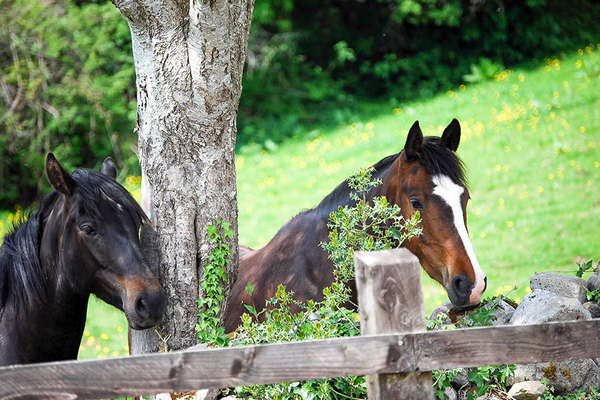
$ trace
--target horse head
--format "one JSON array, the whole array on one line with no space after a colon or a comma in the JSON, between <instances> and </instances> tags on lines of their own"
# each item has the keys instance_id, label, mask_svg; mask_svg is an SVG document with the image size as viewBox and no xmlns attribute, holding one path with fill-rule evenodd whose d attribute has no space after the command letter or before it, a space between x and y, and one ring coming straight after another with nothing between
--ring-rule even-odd
<instances>
[{"instance_id":1,"label":"horse head","mask_svg":"<svg viewBox=\"0 0 600 400\"><path fill-rule=\"evenodd\" d=\"M58 270L62 270L63 279L59 279L58 285L68 285L71 291L86 296L91 292L106 302L124 311L130 326L135 329L144 329L155 325L161 319L165 309L167 297L158 279L144 260L144 251L140 244L141 230L151 229L150 221L137 203L125 189L115 181L116 169L111 159L105 160L101 172L86 170L76 170L71 176L50 152L46 161L46 171L50 182L59 194L60 205L47 217L40 250L40 257L55 265ZM58 255L54 254L58 245Z\"/></svg>"},{"instance_id":2,"label":"horse head","mask_svg":"<svg viewBox=\"0 0 600 400\"><path fill-rule=\"evenodd\" d=\"M423 137L418 121L414 123L409 132L404 149L395 162L396 172L391 175L395 178L384 181L387 191L402 210L405 218L409 218L414 212L419 211L422 219L422 234L407 241L404 246L417 256L426 272L434 279L444 286L452 303L459 308L468 308L478 305L487 284L487 279L478 262L470 240L467 228L466 207L470 197L461 162L456 155L461 133L459 122L454 118L444 131L441 137Z\"/></svg>"}]
</instances>

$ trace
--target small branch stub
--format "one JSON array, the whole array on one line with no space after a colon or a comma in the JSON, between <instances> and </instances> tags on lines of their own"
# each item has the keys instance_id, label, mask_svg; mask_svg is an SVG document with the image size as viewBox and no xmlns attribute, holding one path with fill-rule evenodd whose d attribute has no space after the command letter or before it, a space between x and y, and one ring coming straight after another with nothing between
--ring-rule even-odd
<instances>
[{"instance_id":1,"label":"small branch stub","mask_svg":"<svg viewBox=\"0 0 600 400\"><path fill-rule=\"evenodd\" d=\"M425 323L420 276L420 267L418 259L406 249L395 249L376 252L355 252L355 268L361 323L361 335L396 333L406 333L425 330ZM429 400L433 398L431 372L412 372L399 374L380 374L367 376L368 396L369 400L416 399L425 399ZM416 355L413 346L405 344L390 347L388 357L388 367L394 365L403 369L411 369L412 365L399 365L400 362L416 365ZM414 353L409 357L401 356L400 352L408 349Z\"/></svg>"}]
</instances>

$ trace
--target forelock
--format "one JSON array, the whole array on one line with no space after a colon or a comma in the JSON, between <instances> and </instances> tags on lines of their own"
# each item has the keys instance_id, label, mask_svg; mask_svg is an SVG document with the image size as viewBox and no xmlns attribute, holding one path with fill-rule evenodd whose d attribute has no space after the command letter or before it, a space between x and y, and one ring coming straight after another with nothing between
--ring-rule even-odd
<instances>
[{"instance_id":1,"label":"forelock","mask_svg":"<svg viewBox=\"0 0 600 400\"><path fill-rule=\"evenodd\" d=\"M107 202L112 208L119 209L119 206L127 213L129 214L138 227L147 221L147 217L140 206L127 190L112 178L94 170L75 170L72 175L78 186L78 191L81 197L80 206L85 213L98 216L101 214L100 208L101 202Z\"/></svg>"},{"instance_id":2,"label":"forelock","mask_svg":"<svg viewBox=\"0 0 600 400\"><path fill-rule=\"evenodd\" d=\"M423 145L419 154L419 162L429 175L446 175L455 183L467 187L467 182L464 170L464 166L462 162L454 152L445 147L440 145L440 137L425 137Z\"/></svg>"}]
</instances>

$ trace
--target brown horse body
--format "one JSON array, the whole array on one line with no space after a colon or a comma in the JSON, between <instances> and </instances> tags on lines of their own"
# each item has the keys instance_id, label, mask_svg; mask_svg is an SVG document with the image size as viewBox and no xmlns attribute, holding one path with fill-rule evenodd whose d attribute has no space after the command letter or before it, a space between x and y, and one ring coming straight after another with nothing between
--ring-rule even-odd
<instances>
[{"instance_id":1,"label":"brown horse body","mask_svg":"<svg viewBox=\"0 0 600 400\"><path fill-rule=\"evenodd\" d=\"M445 287L452 303L461 309L477 305L486 286L486 279L478 264L466 230L466 207L469 196L461 163L455 154L460 140L460 125L454 119L445 130L441 138L433 137L423 138L419 125L415 123L410 130L403 151L383 159L374 165L373 177L384 182L370 190L367 197L385 196L391 204L396 204L401 207L403 216L408 219L417 210L421 213L423 234L402 244L417 256L426 272ZM322 299L323 289L332 284L334 267L320 244L328 239L327 223L330 213L342 205L352 204L349 185L344 181L315 208L305 211L288 221L265 247L257 250L246 248L241 251L238 277L233 287L226 314L225 329L228 333L236 329L245 310L244 304L252 305L258 310L264 309L266 300L274 297L278 286L282 284L301 301ZM352 301L356 303L355 282L351 281ZM251 295L245 290L249 282L254 288Z\"/></svg>"}]
</instances>

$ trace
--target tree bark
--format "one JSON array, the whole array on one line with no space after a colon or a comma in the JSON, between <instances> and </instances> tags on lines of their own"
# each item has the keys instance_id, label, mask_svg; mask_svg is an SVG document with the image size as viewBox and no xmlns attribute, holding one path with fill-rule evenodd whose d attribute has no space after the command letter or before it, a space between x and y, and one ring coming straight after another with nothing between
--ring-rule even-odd
<instances>
[{"instance_id":1,"label":"tree bark","mask_svg":"<svg viewBox=\"0 0 600 400\"><path fill-rule=\"evenodd\" d=\"M241 92L241 81L254 0L192 0L188 2L169 0L112 0L127 20L131 31L136 72L139 148L139 154L142 170L142 205L155 226L159 275L169 297L166 316L157 329L130 332L130 350L132 354L162 350L178 350L196 344L197 300L202 294L199 284L208 255L212 249L207 237L206 224L216 224L216 219L230 222L235 234L230 242L232 253L227 269L229 282L226 288L226 299L237 272L237 198L234 159L237 109Z\"/></svg>"}]
</instances>

